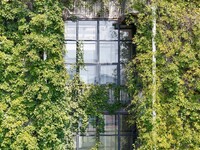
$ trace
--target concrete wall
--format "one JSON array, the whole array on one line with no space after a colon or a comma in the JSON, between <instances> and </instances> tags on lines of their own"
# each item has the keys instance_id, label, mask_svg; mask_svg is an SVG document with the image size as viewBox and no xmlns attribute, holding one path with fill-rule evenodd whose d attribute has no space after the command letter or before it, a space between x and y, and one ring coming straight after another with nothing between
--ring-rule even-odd
<instances>
[{"instance_id":1,"label":"concrete wall","mask_svg":"<svg viewBox=\"0 0 200 150\"><path fill-rule=\"evenodd\" d=\"M65 10L63 14L64 14L64 20L66 20L72 17L76 17L85 19L92 18L104 18L117 19L121 16L125 15L125 13L130 12L130 13L134 12L130 7L130 2L127 1L129 0L123 0L123 2L119 3L119 0L97 0L96 2L92 2L95 0L87 0L83 1L75 0L73 6L70 10L68 9Z\"/></svg>"}]
</instances>

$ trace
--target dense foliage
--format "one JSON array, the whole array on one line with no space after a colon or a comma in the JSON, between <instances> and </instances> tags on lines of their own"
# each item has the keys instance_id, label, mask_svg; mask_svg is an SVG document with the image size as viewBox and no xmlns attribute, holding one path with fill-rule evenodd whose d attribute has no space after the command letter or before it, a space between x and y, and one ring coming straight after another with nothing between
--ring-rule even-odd
<instances>
[{"instance_id":1,"label":"dense foliage","mask_svg":"<svg viewBox=\"0 0 200 150\"><path fill-rule=\"evenodd\" d=\"M138 149L199 149L200 141L200 121L199 117L200 113L200 55L199 51L200 47L200 13L199 2L195 1L189 1L179 0L175 1L165 0L159 1L135 1L134 9L135 7L139 12L138 18L130 18L130 21L135 23L137 27L137 33L133 40L137 45L137 55L131 62L128 69L129 79L129 90L134 93L132 102L131 111L134 117L129 121L136 122L139 134L135 147ZM153 65L152 60L153 53L152 52L152 26L154 16L156 19L156 46L157 50L155 54L156 58L156 100L154 105L152 102L153 84L153 78L152 69ZM152 6L156 6L156 16L152 14ZM155 109L156 114L152 114ZM153 121L153 117L155 118L155 122Z\"/></svg>"},{"instance_id":2,"label":"dense foliage","mask_svg":"<svg viewBox=\"0 0 200 150\"><path fill-rule=\"evenodd\" d=\"M0 2L0 94L0 148L5 149L73 149L73 139L75 135L85 131L89 117L98 118L98 125L94 121L94 126L98 131L96 137L99 142L99 134L104 129L102 111L106 110L109 106L114 110L119 108L119 104L115 105L106 105L108 98L108 86L87 86L80 80L79 73L80 67L84 67L83 54L80 43L77 50L77 62L75 65L77 73L71 82L67 77L63 56L65 52L63 48L64 36L64 23L62 19L63 11L64 7L71 8L72 6L70 1L62 1L62 2L50 0L20 1L9 1L5 0ZM98 144L93 146L98 148Z\"/></svg>"},{"instance_id":3,"label":"dense foliage","mask_svg":"<svg viewBox=\"0 0 200 150\"><path fill-rule=\"evenodd\" d=\"M70 127L70 122L71 118L68 114L68 108L69 99L67 96L66 81L67 77L64 65L63 56L63 31L62 6L58 1L50 0L35 0L33 4L32 1L24 1L16 0L12 1L2 0L0 3L0 109L0 149L7 149L72 149L72 139Z\"/></svg>"},{"instance_id":4,"label":"dense foliage","mask_svg":"<svg viewBox=\"0 0 200 150\"><path fill-rule=\"evenodd\" d=\"M89 118L98 118L99 125L94 122L94 126L97 130L97 143L99 140L99 134L104 128L102 111L106 110L113 112L123 106L119 102L112 104L108 104L109 89L113 89L116 101L119 96L119 91L125 88L113 85L99 86L86 86L80 79L78 72L80 66L84 66L83 58L80 53L78 64L75 64L77 72L72 81L69 81L67 76L63 58L64 53L63 46L63 25L62 14L65 7L73 10L73 3L78 3L83 1L62 0L60 1L48 0L1 0L0 3L0 149L73 149L73 134L77 133L84 132ZM155 1L148 1L134 0L134 9L139 10L139 15L135 18L130 17L127 23L134 23L137 27L137 33L133 40L137 45L137 55L129 64L127 73L129 77L128 87L133 96L132 104L129 108L133 116L130 122L137 124L138 132L138 138L135 144L136 149L198 149L200 144L200 121L199 117L200 107L200 55L199 51L200 47L200 3L196 0L181 0L173 1L167 0ZM152 17L156 17L156 26L157 30L156 37L156 102L152 108L152 54ZM152 5L156 6L156 16L152 16ZM157 111L154 123L152 114L153 110ZM88 5L92 5L99 0L92 0ZM103 4L109 0L102 0ZM94 149L98 148L98 143L96 144ZM131 0L126 2L131 4ZM120 5L123 1L119 0Z\"/></svg>"}]
</instances>

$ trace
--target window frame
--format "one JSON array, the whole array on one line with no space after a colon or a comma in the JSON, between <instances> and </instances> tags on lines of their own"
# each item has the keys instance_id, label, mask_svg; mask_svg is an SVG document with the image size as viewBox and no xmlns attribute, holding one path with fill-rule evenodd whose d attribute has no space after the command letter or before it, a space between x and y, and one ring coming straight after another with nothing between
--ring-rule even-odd
<instances>
[{"instance_id":1,"label":"window frame","mask_svg":"<svg viewBox=\"0 0 200 150\"><path fill-rule=\"evenodd\" d=\"M117 124L115 124L117 128L116 132L114 133L110 133L108 134L104 133L100 133L100 138L103 137L116 137L117 141L116 146L117 144L117 150L120 150L122 146L121 143L121 138L125 137L130 138L133 140L128 142L133 143L137 136L136 130L136 126L134 126L130 127L130 131L128 132L122 132L121 127L122 122L120 121L122 120L121 116L129 116L129 114L125 111L119 111L117 112L113 113L115 114L111 114L108 112L104 112L104 116L108 115L113 116L115 117L115 121L113 121ZM95 130L94 132L90 132L94 134L90 134L89 132L84 133L80 133L76 135L76 148L77 150L80 149L79 146L80 143L79 138L82 137L87 137L91 138L91 137L95 138L96 134L95 136ZM129 145L130 150L132 150L132 144Z\"/></svg>"},{"instance_id":2,"label":"window frame","mask_svg":"<svg viewBox=\"0 0 200 150\"><path fill-rule=\"evenodd\" d=\"M84 22L91 21L96 21L96 39L94 40L80 40L84 43L85 42L95 42L97 49L96 47L97 55L97 62L85 62L85 66L90 65L96 65L97 67L97 81L92 84L102 84L100 83L101 79L100 80L101 72L101 66L117 65L117 69L116 74L117 78L115 83L114 81L114 84L119 85L124 85L125 83L121 82L125 80L121 80L122 75L121 74L121 66L126 64L123 62L121 62L121 45L120 45L123 41L123 43L127 42L128 43L132 43L132 50L131 48L130 55L130 60L136 52L134 44L132 42L132 39L128 39L128 40L121 39L121 31L126 30L131 30L132 32L132 38L135 31L134 26L135 25L131 25L127 26L128 25L121 25L118 21L114 19L96 18L92 18L90 19L79 19L73 22L74 21L68 20L64 23L66 24L70 21L76 24L76 39L67 39L65 35L65 39L64 42L66 45L68 41L71 42L73 41L77 43L79 41L78 37L79 33L79 22L84 21ZM100 43L102 42L108 42L106 43L113 42L117 42L117 62L100 62ZM113 25L116 30L118 34L117 36L118 36L116 40L100 40L100 22L102 21L106 21L113 22ZM69 62L65 62L65 65L70 65L75 63ZM107 84L111 84L113 83L109 83ZM122 26L122 28L120 27Z\"/></svg>"}]
</instances>

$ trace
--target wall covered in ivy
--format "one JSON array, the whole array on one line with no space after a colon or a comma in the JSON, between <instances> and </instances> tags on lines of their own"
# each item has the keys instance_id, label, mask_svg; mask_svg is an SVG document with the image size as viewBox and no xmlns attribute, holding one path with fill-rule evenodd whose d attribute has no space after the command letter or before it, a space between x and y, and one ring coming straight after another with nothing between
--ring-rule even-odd
<instances>
[{"instance_id":1,"label":"wall covered in ivy","mask_svg":"<svg viewBox=\"0 0 200 150\"><path fill-rule=\"evenodd\" d=\"M66 149L72 149L72 139L70 123L71 117L68 115L69 109L68 105L69 101L66 85L67 77L64 65L63 54L64 56L63 43L63 25L62 14L63 6L59 1L49 0L37 0L33 1L19 0L2 0L0 3L0 109L0 149Z\"/></svg>"},{"instance_id":2,"label":"wall covered in ivy","mask_svg":"<svg viewBox=\"0 0 200 150\"><path fill-rule=\"evenodd\" d=\"M1 0L0 3L0 149L73 149L73 134L84 130L85 126L87 126L88 116L98 116L101 120L102 116L101 110L109 110L113 112L121 107L119 103L112 105L106 105L108 97L107 89L112 85L104 86L88 86L80 82L79 75L75 76L73 81L69 81L64 64L63 56L65 52L63 48L64 34L64 22L66 10L73 10L74 2L86 2L79 0L75 1L69 0ZM200 5L198 0L182 0L172 1L168 0L154 1L126 0L132 10L138 10L139 13L137 17L130 16L126 23L134 23L137 27L137 32L133 40L137 47L137 54L127 67L128 81L128 87L131 94L133 93L133 99L129 109L132 116L129 122L137 125L138 133L138 138L134 146L138 149L198 149L200 144L200 121L199 117L200 107L200 55L199 51L200 47ZM152 53L152 36L153 19L156 19L156 53ZM154 54L156 58L156 84L153 84L152 63L152 57ZM152 105L152 93L156 92L156 101ZM103 128L103 121L97 128L102 132ZM98 1L94 0L90 2L88 8ZM156 12L152 15L152 7L156 6ZM100 17L107 9L103 12L99 12ZM118 0L119 5L124 1ZM82 121L82 128L78 125ZM109 2L104 0L103 3Z\"/></svg>"},{"instance_id":3,"label":"wall covered in ivy","mask_svg":"<svg viewBox=\"0 0 200 150\"><path fill-rule=\"evenodd\" d=\"M137 18L130 18L129 20L135 23L137 27L137 33L132 41L137 44L137 56L131 61L127 72L129 76L129 89L134 93L130 112L132 112L134 117L129 121L136 122L139 135L135 146L139 149L198 149L200 142L200 121L199 117L200 107L200 57L199 52L200 44L199 40L200 34L200 9L198 1L188 1L180 0L174 1L163 0L159 1L135 1L134 8L139 10L139 14ZM152 52L153 24L156 25L156 34L155 38L156 46L156 52ZM157 93L154 100L152 93ZM154 77L156 78L156 82L152 82ZM157 59L153 61L153 56ZM155 70L153 74L153 67Z\"/></svg>"}]
</instances>

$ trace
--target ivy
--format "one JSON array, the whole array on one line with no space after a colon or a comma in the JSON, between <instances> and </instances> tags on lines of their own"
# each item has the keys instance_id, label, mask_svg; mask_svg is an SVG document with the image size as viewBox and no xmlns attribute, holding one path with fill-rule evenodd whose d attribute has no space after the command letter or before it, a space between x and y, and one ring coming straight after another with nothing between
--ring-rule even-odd
<instances>
[{"instance_id":1,"label":"ivy","mask_svg":"<svg viewBox=\"0 0 200 150\"><path fill-rule=\"evenodd\" d=\"M199 4L195 1L185 1L180 0L176 1L150 1L143 2L141 1L136 1L134 7L140 12L137 19L129 18L137 25L137 32L133 40L137 47L137 55L129 64L127 71L129 78L128 88L133 94L132 104L130 107L130 112L132 112L134 116L130 121L137 124L138 131L139 135L135 144L135 149L198 149L199 142L199 125L200 123L198 117L200 108L199 103L199 99L200 95L199 90L199 65L200 61L199 52L199 42L196 40L199 36L199 11ZM156 46L157 50L156 55L156 86L157 84L156 95L155 109L156 111L156 121L154 125L152 118L153 105L152 107L152 82L152 55L153 55L151 46L152 36L152 10L151 8L153 4L157 6L156 17L157 22L156 25L157 30L156 39ZM154 132L156 132L156 136L153 136Z\"/></svg>"},{"instance_id":2,"label":"ivy","mask_svg":"<svg viewBox=\"0 0 200 150\"><path fill-rule=\"evenodd\" d=\"M77 73L71 82L67 76L63 58L64 53L63 46L63 26L62 13L65 8L72 10L74 7L74 1L32 0L1 0L0 5L0 114L0 147L3 149L73 149L73 139L74 133L85 132L89 117L93 117L97 119L93 124L97 129L96 136L96 144L93 149L98 149L100 144L99 139L99 133L104 132L103 111L108 110L111 114L119 109L127 106L120 101L120 91L127 91L126 87L114 85L86 85L81 81L78 73L81 67L84 68L82 45L80 40L77 44L78 49L77 58L79 59L75 65ZM137 33L132 40L137 46L137 55L130 63L127 69L128 79L128 91L133 95L133 99L129 108L130 112L134 116L128 121L137 124L138 132L138 138L135 144L135 149L198 149L200 144L199 137L200 124L199 120L200 74L200 55L199 51L200 45L199 38L200 34L199 1L190 1L178 0L174 2L161 0L162 1L141 1L135 0L133 8L137 9L140 12L135 19L129 13L127 24L134 23L137 27ZM155 125L152 121L152 113L153 109L152 104L152 42L152 2L157 6L156 18L157 20L156 48L157 47L156 57L157 61L156 84L157 82L155 110L157 115ZM101 1L103 10L99 15L109 11L107 7L107 0ZM113 91L115 102L108 101L111 89ZM94 0L87 4L88 8L100 1ZM86 3L82 1L75 1L81 6ZM131 7L132 1L128 1ZM157 133L153 136L153 130ZM120 0L119 4L124 3Z\"/></svg>"},{"instance_id":3,"label":"ivy","mask_svg":"<svg viewBox=\"0 0 200 150\"><path fill-rule=\"evenodd\" d=\"M85 69L84 58L84 51L83 46L81 41L77 41L76 56L76 62L73 67L76 71L75 75L74 75L72 80L68 82L70 89L69 94L71 97L71 102L69 105L71 111L70 114L74 119L74 122L72 122L72 126L71 130L75 133L81 135L79 134L84 134L87 128L88 124L88 122L90 122L96 130L96 134L95 139L96 140L95 145L91 148L94 149L98 149L101 143L100 140L100 133L104 133L104 112L108 110L111 114L122 108L122 106L126 107L125 106L120 100L120 91L121 91L126 87L119 86L115 84L101 85L93 85L95 84L86 85L82 80L81 82L80 73L80 69ZM116 101L109 102L110 98L109 95L109 91L113 91L114 95L114 100ZM91 118L93 121L89 121Z\"/></svg>"},{"instance_id":4,"label":"ivy","mask_svg":"<svg viewBox=\"0 0 200 150\"><path fill-rule=\"evenodd\" d=\"M66 87L67 77L63 57L63 34L62 5L57 1L53 1L37 0L33 2L31 1L8 1L4 0L0 2L0 44L0 67L0 108L0 145L1 149L69 149L73 149L73 140L72 131L70 127L72 118L69 114L69 109L68 104L70 100L68 93L68 87Z\"/></svg>"}]
</instances>

